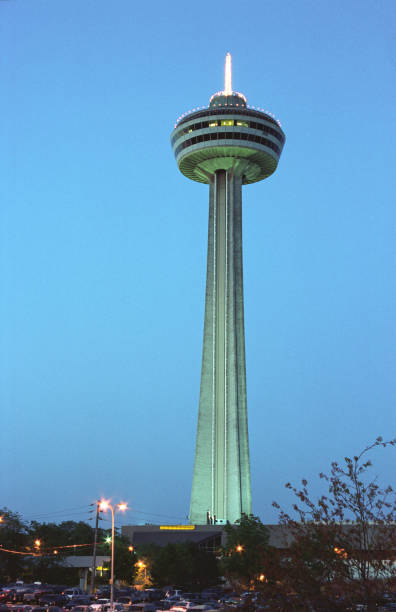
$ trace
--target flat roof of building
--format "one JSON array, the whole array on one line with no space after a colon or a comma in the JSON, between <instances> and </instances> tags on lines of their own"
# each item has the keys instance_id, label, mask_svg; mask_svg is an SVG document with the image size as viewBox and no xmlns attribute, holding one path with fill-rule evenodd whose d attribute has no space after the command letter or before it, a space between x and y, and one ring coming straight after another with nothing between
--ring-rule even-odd
<instances>
[{"instance_id":1,"label":"flat roof of building","mask_svg":"<svg viewBox=\"0 0 396 612\"><path fill-rule=\"evenodd\" d=\"M226 533L223 525L126 525L121 528L122 535L128 538L133 545L139 545L156 544L160 546L165 546L170 543L192 542L199 544L209 543L212 539L217 539L220 545L225 545L226 541ZM266 524L269 534L269 545L279 548L285 548L290 544L291 538L290 532L288 533L284 526L276 524Z\"/></svg>"}]
</instances>

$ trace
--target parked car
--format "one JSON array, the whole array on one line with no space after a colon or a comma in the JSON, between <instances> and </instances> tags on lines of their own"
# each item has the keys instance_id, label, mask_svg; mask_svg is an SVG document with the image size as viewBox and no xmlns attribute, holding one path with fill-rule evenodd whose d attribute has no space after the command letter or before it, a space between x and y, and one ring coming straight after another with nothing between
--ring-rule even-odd
<instances>
[{"instance_id":1,"label":"parked car","mask_svg":"<svg viewBox=\"0 0 396 612\"><path fill-rule=\"evenodd\" d=\"M3 590L7 593L6 601L10 602L11 603L18 601L18 597L19 595L17 587L15 585L11 586L10 586ZM22 593L20 597L23 597Z\"/></svg>"},{"instance_id":2,"label":"parked car","mask_svg":"<svg viewBox=\"0 0 396 612\"><path fill-rule=\"evenodd\" d=\"M217 600L221 598L224 594L224 592L222 589L214 588L206 588L208 589L204 589L201 593L201 599L206 600Z\"/></svg>"},{"instance_id":3,"label":"parked car","mask_svg":"<svg viewBox=\"0 0 396 612\"><path fill-rule=\"evenodd\" d=\"M180 595L173 595L166 598L166 599L171 605L175 605L176 604L182 600L182 596Z\"/></svg>"},{"instance_id":4,"label":"parked car","mask_svg":"<svg viewBox=\"0 0 396 612\"><path fill-rule=\"evenodd\" d=\"M170 610L174 610L176 612L181 612L184 610L189 610L189 609L198 605L202 603L202 602L195 600L196 601L182 599L182 600L171 606Z\"/></svg>"},{"instance_id":5,"label":"parked car","mask_svg":"<svg viewBox=\"0 0 396 612\"><path fill-rule=\"evenodd\" d=\"M62 607L69 601L67 596L61 594L47 593L49 594L42 595L39 600L39 605L47 607Z\"/></svg>"},{"instance_id":6,"label":"parked car","mask_svg":"<svg viewBox=\"0 0 396 612\"><path fill-rule=\"evenodd\" d=\"M189 607L189 612L205 612L214 609L211 604L204 603L206 604L199 604L190 608Z\"/></svg>"},{"instance_id":7,"label":"parked car","mask_svg":"<svg viewBox=\"0 0 396 612\"><path fill-rule=\"evenodd\" d=\"M29 596L33 597L35 592L34 588L30 586L22 590L18 590L15 594L14 599L17 601L23 602L25 601L29 601Z\"/></svg>"},{"instance_id":8,"label":"parked car","mask_svg":"<svg viewBox=\"0 0 396 612\"><path fill-rule=\"evenodd\" d=\"M142 602L140 603L134 604L130 606L129 610L131 611L129 612L156 612L158 608L157 604L149 603Z\"/></svg>"},{"instance_id":9,"label":"parked car","mask_svg":"<svg viewBox=\"0 0 396 612\"><path fill-rule=\"evenodd\" d=\"M71 588L68 588L63 591L63 594L67 596L70 600L71 599L76 596L84 595L84 591L82 591L82 589L75 587Z\"/></svg>"},{"instance_id":10,"label":"parked car","mask_svg":"<svg viewBox=\"0 0 396 612\"><path fill-rule=\"evenodd\" d=\"M180 589L172 589L172 588L167 590L165 596L166 598L177 597L181 598L182 590Z\"/></svg>"},{"instance_id":11,"label":"parked car","mask_svg":"<svg viewBox=\"0 0 396 612\"><path fill-rule=\"evenodd\" d=\"M42 589L32 589L32 590L25 593L24 593L23 597L23 601L26 603L30 603L33 605L37 605L39 598L47 593L47 591Z\"/></svg>"},{"instance_id":12,"label":"parked car","mask_svg":"<svg viewBox=\"0 0 396 612\"><path fill-rule=\"evenodd\" d=\"M185 592L187 593L183 593L183 600L188 601L200 601L201 599L201 594L198 592Z\"/></svg>"},{"instance_id":13,"label":"parked car","mask_svg":"<svg viewBox=\"0 0 396 612\"><path fill-rule=\"evenodd\" d=\"M76 606L90 606L92 602L90 596L86 595L78 595L69 600L69 604L73 604L74 608Z\"/></svg>"},{"instance_id":14,"label":"parked car","mask_svg":"<svg viewBox=\"0 0 396 612\"><path fill-rule=\"evenodd\" d=\"M149 596L149 600L152 601L157 601L161 600L164 596L164 592L160 589L150 588L149 589L145 589L144 592Z\"/></svg>"},{"instance_id":15,"label":"parked car","mask_svg":"<svg viewBox=\"0 0 396 612\"><path fill-rule=\"evenodd\" d=\"M99 598L101 599L97 599L90 604L91 607L93 611L98 611L98 612L102 611L104 605L106 605L110 603L110 600L107 598Z\"/></svg>"},{"instance_id":16,"label":"parked car","mask_svg":"<svg viewBox=\"0 0 396 612\"><path fill-rule=\"evenodd\" d=\"M119 612L124 612L124 608L122 604L116 603L113 606L114 611ZM110 612L111 607L109 602L109 604L105 604L102 609L103 611L104 612Z\"/></svg>"},{"instance_id":17,"label":"parked car","mask_svg":"<svg viewBox=\"0 0 396 612\"><path fill-rule=\"evenodd\" d=\"M121 596L117 598L116 603L122 604L125 607L129 606L139 601L139 596L134 594L133 595L125 596Z\"/></svg>"}]
</instances>

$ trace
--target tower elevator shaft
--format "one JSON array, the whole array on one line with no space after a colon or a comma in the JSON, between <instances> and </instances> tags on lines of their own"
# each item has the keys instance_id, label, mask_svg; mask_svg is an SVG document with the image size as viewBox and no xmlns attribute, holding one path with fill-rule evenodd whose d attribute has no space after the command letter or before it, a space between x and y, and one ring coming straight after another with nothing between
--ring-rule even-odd
<instances>
[{"instance_id":1,"label":"tower elevator shaft","mask_svg":"<svg viewBox=\"0 0 396 612\"><path fill-rule=\"evenodd\" d=\"M251 514L251 486L247 418L243 283L242 248L242 168L236 163L228 170L217 170L210 176L210 190L206 298L198 428L189 522L196 524L206 523L208 514L219 522L235 522L244 513Z\"/></svg>"}]
</instances>

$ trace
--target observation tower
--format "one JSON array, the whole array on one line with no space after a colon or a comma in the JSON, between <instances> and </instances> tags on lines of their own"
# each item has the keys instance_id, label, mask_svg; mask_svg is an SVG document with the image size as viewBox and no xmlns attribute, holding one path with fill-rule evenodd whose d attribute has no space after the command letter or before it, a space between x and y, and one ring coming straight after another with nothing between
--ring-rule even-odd
<instances>
[{"instance_id":1,"label":"observation tower","mask_svg":"<svg viewBox=\"0 0 396 612\"><path fill-rule=\"evenodd\" d=\"M171 142L179 169L188 178L209 185L209 219L205 316L198 426L189 520L194 524L235 522L244 513L251 514L251 486L247 417L242 255L242 185L257 182L270 176L276 168L286 139L278 121L268 112L248 106L245 96L232 90L231 56L228 52L226 59L224 90L213 95L207 108L194 110L179 118L171 135Z\"/></svg>"}]
</instances>

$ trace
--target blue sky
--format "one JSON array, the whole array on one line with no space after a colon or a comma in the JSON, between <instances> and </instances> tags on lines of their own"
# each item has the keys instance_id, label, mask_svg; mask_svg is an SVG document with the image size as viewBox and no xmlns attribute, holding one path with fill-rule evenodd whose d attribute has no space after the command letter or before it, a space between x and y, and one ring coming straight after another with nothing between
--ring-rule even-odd
<instances>
[{"instance_id":1,"label":"blue sky","mask_svg":"<svg viewBox=\"0 0 396 612\"><path fill-rule=\"evenodd\" d=\"M0 302L1 504L40 520L88 519L88 504L100 496L127 500L133 509L120 522L177 522L188 514L198 407L205 287L208 187L188 180L178 172L168 139L178 115L207 102L222 87L225 52L233 55L233 87L247 96L249 104L270 109L282 123L287 139L277 172L264 182L244 187L244 273L248 400L254 511L265 523L277 520L270 503L276 498L286 509L293 500L282 485L306 477L319 492L316 476L333 461L356 453L377 436L395 437L396 309L395 113L396 7L394 0L290 1L137 3L131 0L9 0L0 2L0 179ZM396 450L376 450L373 473L387 484L393 481Z\"/></svg>"}]
</instances>

